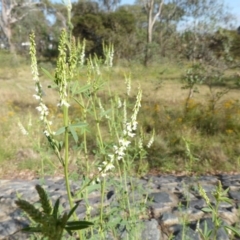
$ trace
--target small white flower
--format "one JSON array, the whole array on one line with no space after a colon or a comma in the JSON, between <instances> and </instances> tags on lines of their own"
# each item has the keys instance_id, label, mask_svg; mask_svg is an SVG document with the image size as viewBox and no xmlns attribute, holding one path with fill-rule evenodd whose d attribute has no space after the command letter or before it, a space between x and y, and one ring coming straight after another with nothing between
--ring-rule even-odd
<instances>
[{"instance_id":1,"label":"small white flower","mask_svg":"<svg viewBox=\"0 0 240 240\"><path fill-rule=\"evenodd\" d=\"M120 98L118 98L118 104L117 108L121 108L122 107L122 103Z\"/></svg>"},{"instance_id":2,"label":"small white flower","mask_svg":"<svg viewBox=\"0 0 240 240\"><path fill-rule=\"evenodd\" d=\"M66 106L68 109L70 106L70 104L64 99L63 98L60 102L60 106Z\"/></svg>"},{"instance_id":3,"label":"small white flower","mask_svg":"<svg viewBox=\"0 0 240 240\"><path fill-rule=\"evenodd\" d=\"M119 141L120 145L122 145L124 147L128 147L131 142L125 139L120 139Z\"/></svg>"},{"instance_id":4,"label":"small white flower","mask_svg":"<svg viewBox=\"0 0 240 240\"><path fill-rule=\"evenodd\" d=\"M155 132L153 131L152 135L147 145L147 146L149 149L152 145L154 141L154 138Z\"/></svg>"},{"instance_id":5,"label":"small white flower","mask_svg":"<svg viewBox=\"0 0 240 240\"><path fill-rule=\"evenodd\" d=\"M126 154L124 152L125 148L124 147L120 147L115 150L115 154L119 156L123 156Z\"/></svg>"},{"instance_id":6,"label":"small white flower","mask_svg":"<svg viewBox=\"0 0 240 240\"><path fill-rule=\"evenodd\" d=\"M103 163L104 167L104 171L106 172L114 168L115 168L113 164L110 162L108 162L104 161Z\"/></svg>"},{"instance_id":7,"label":"small white flower","mask_svg":"<svg viewBox=\"0 0 240 240\"><path fill-rule=\"evenodd\" d=\"M40 100L41 99L39 95L34 94L33 96L36 100Z\"/></svg>"},{"instance_id":8,"label":"small white flower","mask_svg":"<svg viewBox=\"0 0 240 240\"><path fill-rule=\"evenodd\" d=\"M119 161L123 159L123 156L119 156L118 155L117 160L119 160Z\"/></svg>"},{"instance_id":9,"label":"small white flower","mask_svg":"<svg viewBox=\"0 0 240 240\"><path fill-rule=\"evenodd\" d=\"M132 130L135 130L133 131L137 130L137 126L138 122L137 121L133 121L132 124Z\"/></svg>"},{"instance_id":10,"label":"small white flower","mask_svg":"<svg viewBox=\"0 0 240 240\"><path fill-rule=\"evenodd\" d=\"M21 122L18 122L18 125L23 135L28 135L29 133L28 132L24 127Z\"/></svg>"},{"instance_id":11,"label":"small white flower","mask_svg":"<svg viewBox=\"0 0 240 240\"><path fill-rule=\"evenodd\" d=\"M143 149L143 145L142 138L140 138L138 142L138 145L139 149Z\"/></svg>"},{"instance_id":12,"label":"small white flower","mask_svg":"<svg viewBox=\"0 0 240 240\"><path fill-rule=\"evenodd\" d=\"M130 122L126 124L126 129L128 132L132 132L132 124Z\"/></svg>"},{"instance_id":13,"label":"small white flower","mask_svg":"<svg viewBox=\"0 0 240 240\"><path fill-rule=\"evenodd\" d=\"M150 148L154 141L154 137L151 137L151 138L148 143L147 146L149 148Z\"/></svg>"},{"instance_id":14,"label":"small white flower","mask_svg":"<svg viewBox=\"0 0 240 240\"><path fill-rule=\"evenodd\" d=\"M129 132L128 131L128 136L132 138L137 134Z\"/></svg>"},{"instance_id":15,"label":"small white flower","mask_svg":"<svg viewBox=\"0 0 240 240\"><path fill-rule=\"evenodd\" d=\"M114 160L114 155L112 154L108 154L109 159L110 157L110 162L113 162Z\"/></svg>"},{"instance_id":16,"label":"small white flower","mask_svg":"<svg viewBox=\"0 0 240 240\"><path fill-rule=\"evenodd\" d=\"M43 130L45 131L43 132L46 137L49 137L50 135L48 131L47 130Z\"/></svg>"}]
</instances>

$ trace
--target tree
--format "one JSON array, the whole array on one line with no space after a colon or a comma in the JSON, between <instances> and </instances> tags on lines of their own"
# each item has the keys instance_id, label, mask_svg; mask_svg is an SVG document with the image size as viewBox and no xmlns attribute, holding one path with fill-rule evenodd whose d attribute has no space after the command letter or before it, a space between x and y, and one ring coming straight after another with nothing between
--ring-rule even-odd
<instances>
[{"instance_id":1,"label":"tree","mask_svg":"<svg viewBox=\"0 0 240 240\"><path fill-rule=\"evenodd\" d=\"M15 53L15 47L13 43L12 42L12 26L24 18L30 12L28 11L33 11L38 10L38 7L42 4L38 1L30 0L1 0L0 5L0 9L1 13L0 18L0 25L1 29L7 40L7 43L9 47L11 53Z\"/></svg>"},{"instance_id":2,"label":"tree","mask_svg":"<svg viewBox=\"0 0 240 240\"><path fill-rule=\"evenodd\" d=\"M116 9L117 5L119 5L121 2L121 0L101 0L99 1L101 6L102 6L103 10L106 10L108 12L114 11Z\"/></svg>"},{"instance_id":3,"label":"tree","mask_svg":"<svg viewBox=\"0 0 240 240\"><path fill-rule=\"evenodd\" d=\"M182 8L182 1L185 1L183 0L150 0L145 0L144 5L145 10L147 17L147 39L146 44L144 61L144 65L147 66L150 58L151 53L150 51L153 40L154 27L158 24L158 30L160 34L160 39L163 35L162 34L165 27L170 27L169 23L173 21L178 21L182 18L184 14L184 10Z\"/></svg>"},{"instance_id":4,"label":"tree","mask_svg":"<svg viewBox=\"0 0 240 240\"><path fill-rule=\"evenodd\" d=\"M14 44L16 52L22 54L29 54L28 51L28 46L24 46L23 43L25 43L29 42L29 36L32 31L34 31L36 37L35 38L36 45L37 51L38 54L43 55L48 47L51 43L51 40L53 32L52 26L50 22L46 17L43 11L32 11L34 12L29 12L28 16L19 21L15 24L12 25L12 44Z\"/></svg>"},{"instance_id":5,"label":"tree","mask_svg":"<svg viewBox=\"0 0 240 240\"><path fill-rule=\"evenodd\" d=\"M149 59L149 46L152 42L153 30L154 25L159 17L161 15L164 2L164 0L161 0L157 6L157 9L156 9L154 0L147 0L145 4L145 8L146 8L148 24L147 27L147 41L145 53L144 65L147 66Z\"/></svg>"},{"instance_id":6,"label":"tree","mask_svg":"<svg viewBox=\"0 0 240 240\"><path fill-rule=\"evenodd\" d=\"M73 6L73 15L72 22L74 27L73 32L74 36L81 39L81 40L86 39L86 51L87 55L97 54L101 58L103 55L102 48L102 44L113 44L114 48L115 56L118 58L125 58L129 59L129 55L132 51L129 46L130 44L125 43L131 41L132 37L135 33L136 24L135 19L132 13L122 8L117 9L115 12L104 12L100 11L98 7L93 3L81 3Z\"/></svg>"},{"instance_id":7,"label":"tree","mask_svg":"<svg viewBox=\"0 0 240 240\"><path fill-rule=\"evenodd\" d=\"M209 39L213 40L213 37L218 30L223 26L228 24L232 20L231 15L227 10L227 7L224 5L223 0L186 0L184 7L185 12L185 16L186 21L183 34L182 34L185 46L185 50L187 51L188 58L193 61L200 59L208 64L215 64L220 62L215 59L216 55L212 52L209 46L211 46L213 50L214 46L208 41Z\"/></svg>"}]
</instances>

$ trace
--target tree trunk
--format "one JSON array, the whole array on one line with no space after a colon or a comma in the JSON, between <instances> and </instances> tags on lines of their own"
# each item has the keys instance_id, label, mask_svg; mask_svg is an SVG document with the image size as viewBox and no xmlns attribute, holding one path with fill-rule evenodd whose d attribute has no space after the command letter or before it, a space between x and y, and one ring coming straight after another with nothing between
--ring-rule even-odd
<instances>
[{"instance_id":1,"label":"tree trunk","mask_svg":"<svg viewBox=\"0 0 240 240\"><path fill-rule=\"evenodd\" d=\"M7 26L3 28L2 28L5 35L7 39L9 47L10 53L15 54L16 52L15 46L12 41L12 33L11 26Z\"/></svg>"},{"instance_id":2,"label":"tree trunk","mask_svg":"<svg viewBox=\"0 0 240 240\"><path fill-rule=\"evenodd\" d=\"M154 0L148 0L146 4L147 15L148 19L147 36L147 41L145 51L144 61L144 65L146 68L149 62L150 54L150 49L149 49L152 42L153 28L155 23L157 19L160 15L162 11L162 7L164 3L164 0L162 0L159 4L158 11L154 16L153 18L154 4Z\"/></svg>"}]
</instances>

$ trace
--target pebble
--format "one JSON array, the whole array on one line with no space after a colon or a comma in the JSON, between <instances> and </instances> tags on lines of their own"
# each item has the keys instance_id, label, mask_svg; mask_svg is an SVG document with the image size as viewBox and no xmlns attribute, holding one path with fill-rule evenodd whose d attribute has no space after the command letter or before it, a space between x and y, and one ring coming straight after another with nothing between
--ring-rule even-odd
<instances>
[{"instance_id":1,"label":"pebble","mask_svg":"<svg viewBox=\"0 0 240 240\"><path fill-rule=\"evenodd\" d=\"M128 179L128 191L124 189L118 179L107 180L105 197L104 202L105 207L115 207L119 206L119 202L127 193L132 206L137 206L137 202L146 199L145 205L148 211L148 218L143 218L139 215L136 224L138 231L134 238L128 232L128 226L121 224L117 227L116 231L120 239L149 240L165 240L169 239L180 240L202 240L198 229L204 230L205 226L209 230L214 230L214 225L210 214L203 211L207 204L198 192L198 183L202 186L213 205L216 203L213 193L216 189L220 180L224 190L229 188L227 195L232 201L232 204L224 202L219 205L219 215L223 222L216 231L217 240L240 239L240 236L229 237L224 228L226 226L236 226L240 230L240 174L236 175L228 175L222 174L214 176L181 176L161 175L155 176L147 175L139 179L134 178ZM39 198L35 189L36 184L42 185L53 202L60 197L60 202L63 210L69 210L64 180L60 178L44 178L46 179L24 180L0 180L0 240L11 240L15 239L22 240L30 239L28 235L19 231L22 228L28 226L29 221L15 205L15 201L19 197L32 203L37 203ZM84 219L89 214L93 217L99 215L99 206L101 202L100 183L88 187L89 193L87 199L82 199L76 195L83 185L83 181L71 181L71 193L79 204L76 213L80 219ZM106 239L111 240L115 239L110 233L106 233ZM112 214L112 221L119 216ZM97 235L91 239L98 239L97 233L92 233Z\"/></svg>"}]
</instances>

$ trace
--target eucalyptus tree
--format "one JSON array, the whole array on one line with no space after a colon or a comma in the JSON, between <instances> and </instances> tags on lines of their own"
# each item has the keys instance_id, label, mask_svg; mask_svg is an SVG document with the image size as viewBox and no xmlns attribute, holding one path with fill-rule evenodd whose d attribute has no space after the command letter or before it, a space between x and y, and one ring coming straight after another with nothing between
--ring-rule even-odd
<instances>
[{"instance_id":1,"label":"eucalyptus tree","mask_svg":"<svg viewBox=\"0 0 240 240\"><path fill-rule=\"evenodd\" d=\"M100 57L104 56L103 55L103 51L102 44L114 44L115 58L130 58L129 54L132 53L132 47L130 51L129 45L133 45L127 43L132 40L132 36L134 35L136 26L135 19L132 13L123 8L120 8L113 12L103 12L96 2L87 2L85 3L78 3L73 6L73 13L72 22L74 27L73 32L74 36L81 40L86 39L86 54L89 55L96 54Z\"/></svg>"},{"instance_id":2,"label":"eucalyptus tree","mask_svg":"<svg viewBox=\"0 0 240 240\"><path fill-rule=\"evenodd\" d=\"M182 7L182 2L185 0L138 0L136 3L141 5L146 15L146 45L145 50L144 65L147 66L152 53L150 52L151 47L155 41L153 40L154 32L158 31L158 35L160 39L160 42L163 42L163 32L175 21L180 21L184 14L184 10Z\"/></svg>"},{"instance_id":3,"label":"eucalyptus tree","mask_svg":"<svg viewBox=\"0 0 240 240\"><path fill-rule=\"evenodd\" d=\"M12 32L13 24L16 24L29 14L30 11L34 11L39 10L39 7L43 5L40 1L36 0L1 0L0 3L0 26L3 33L7 41L7 43L11 53L15 53L15 47L12 41Z\"/></svg>"},{"instance_id":4,"label":"eucalyptus tree","mask_svg":"<svg viewBox=\"0 0 240 240\"><path fill-rule=\"evenodd\" d=\"M188 54L188 58L193 61L197 59L201 59L203 61L208 61L209 63L213 60L214 56L209 48L210 43L208 41L218 30L224 26L227 26L233 19L232 15L229 12L227 6L223 0L186 0L184 7L185 13L185 21L183 29L183 36L189 36L185 39L185 49Z\"/></svg>"},{"instance_id":5,"label":"eucalyptus tree","mask_svg":"<svg viewBox=\"0 0 240 240\"><path fill-rule=\"evenodd\" d=\"M99 0L99 4L102 9L107 12L111 12L115 10L116 10L117 6L119 6L121 2L121 0Z\"/></svg>"}]
</instances>

